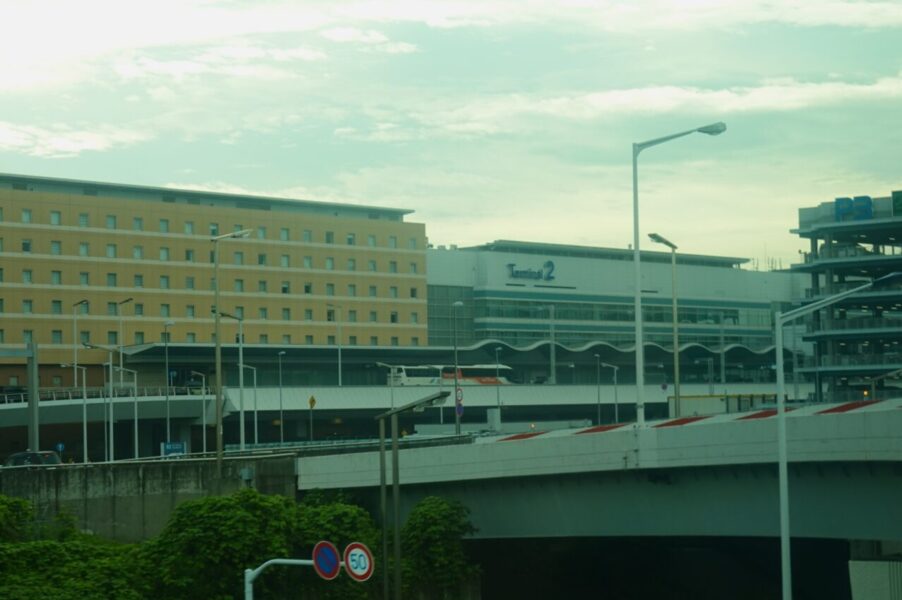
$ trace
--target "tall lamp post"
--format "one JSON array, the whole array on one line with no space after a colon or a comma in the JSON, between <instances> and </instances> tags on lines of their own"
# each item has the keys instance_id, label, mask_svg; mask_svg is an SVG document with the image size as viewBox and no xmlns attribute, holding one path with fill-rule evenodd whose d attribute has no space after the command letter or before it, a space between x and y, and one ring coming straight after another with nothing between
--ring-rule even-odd
<instances>
[{"instance_id":1,"label":"tall lamp post","mask_svg":"<svg viewBox=\"0 0 902 600\"><path fill-rule=\"evenodd\" d=\"M73 312L73 361L72 365L73 369L73 386L77 388L78 384L78 350L81 344L78 338L78 330L77 326L78 318L78 309L80 306L88 304L88 300L86 298L72 304Z\"/></svg>"},{"instance_id":2,"label":"tall lamp post","mask_svg":"<svg viewBox=\"0 0 902 600\"><path fill-rule=\"evenodd\" d=\"M389 369L389 376L388 376L390 391L390 408L394 410L394 394L395 372L395 366L391 365L381 362L377 362L375 366L383 367Z\"/></svg>"},{"instance_id":3,"label":"tall lamp post","mask_svg":"<svg viewBox=\"0 0 902 600\"><path fill-rule=\"evenodd\" d=\"M458 340L458 328L457 324L458 318L458 309L463 306L463 302L458 300L452 304L453 340L454 378L455 410L455 435L460 435L461 429L461 418L463 410L462 393L459 382Z\"/></svg>"},{"instance_id":4,"label":"tall lamp post","mask_svg":"<svg viewBox=\"0 0 902 600\"><path fill-rule=\"evenodd\" d=\"M782 600L792 600L792 582L790 548L788 470L786 423L784 367L783 356L783 328L787 323L832 305L850 296L879 285L883 285L902 276L901 272L894 272L859 286L784 313L778 311L774 317L777 389L778 459L780 534L782 585Z\"/></svg>"},{"instance_id":5,"label":"tall lamp post","mask_svg":"<svg viewBox=\"0 0 902 600\"><path fill-rule=\"evenodd\" d=\"M632 143L633 207L634 281L635 344L636 358L636 411L638 424L643 425L645 420L645 408L643 395L644 381L644 355L643 322L641 302L641 276L640 253L639 218L638 176L638 156L645 149L697 132L709 135L718 135L726 131L726 126L722 121L682 132L638 143Z\"/></svg>"},{"instance_id":6,"label":"tall lamp post","mask_svg":"<svg viewBox=\"0 0 902 600\"><path fill-rule=\"evenodd\" d=\"M134 457L135 459L139 458L139 430L138 407L138 402L137 371L130 369L121 367L117 367L120 373L120 379L123 372L128 372L133 378L133 421Z\"/></svg>"},{"instance_id":7,"label":"tall lamp post","mask_svg":"<svg viewBox=\"0 0 902 600\"><path fill-rule=\"evenodd\" d=\"M238 321L238 358L239 380L239 419L240 423L239 432L239 449L243 452L246 448L246 430L244 403L244 374L243 351L243 343L244 339L243 330L243 318L228 313L220 312L221 316Z\"/></svg>"},{"instance_id":8,"label":"tall lamp post","mask_svg":"<svg viewBox=\"0 0 902 600\"><path fill-rule=\"evenodd\" d=\"M246 238L251 232L250 228L213 237L210 240L214 247L214 304L213 308L214 316L215 358L216 413L217 475L222 476L223 446L223 408L222 375L221 344L219 293L220 289L219 268L219 241L237 238Z\"/></svg>"},{"instance_id":9,"label":"tall lamp post","mask_svg":"<svg viewBox=\"0 0 902 600\"><path fill-rule=\"evenodd\" d=\"M676 252L678 247L670 241L657 233L652 233L648 235L652 241L666 246L671 249L672 281L672 309L673 331L673 361L674 383L674 416L680 416L681 412L680 408L680 381L679 332L678 306L677 287Z\"/></svg>"},{"instance_id":10,"label":"tall lamp post","mask_svg":"<svg viewBox=\"0 0 902 600\"><path fill-rule=\"evenodd\" d=\"M501 385L500 378L500 353L502 348L500 346L494 348L496 367L496 401L497 407L500 411L501 407L500 389ZM499 420L500 418L500 412L499 413Z\"/></svg>"},{"instance_id":11,"label":"tall lamp post","mask_svg":"<svg viewBox=\"0 0 902 600\"><path fill-rule=\"evenodd\" d=\"M123 328L123 306L133 301L133 297L129 297L117 302L117 306L116 310L118 317L118 345L119 379L119 385L122 386L123 364L123 351L124 347Z\"/></svg>"},{"instance_id":12,"label":"tall lamp post","mask_svg":"<svg viewBox=\"0 0 902 600\"><path fill-rule=\"evenodd\" d=\"M601 397L600 378L601 366L600 355L596 353L594 356L596 360L596 388L597 396L596 400L597 406L597 414L596 425L601 425Z\"/></svg>"},{"instance_id":13,"label":"tall lamp post","mask_svg":"<svg viewBox=\"0 0 902 600\"><path fill-rule=\"evenodd\" d=\"M169 340L170 336L169 329L175 323L171 320L167 320L164 324L164 333L163 337L164 345L164 358L165 380L165 396L166 418L166 440L167 444L171 443L170 405L170 380L169 357Z\"/></svg>"},{"instance_id":14,"label":"tall lamp post","mask_svg":"<svg viewBox=\"0 0 902 600\"><path fill-rule=\"evenodd\" d=\"M341 306L332 304L327 304L327 307L333 309L335 312L335 317L337 329L337 349L338 371L338 386L342 387L342 321Z\"/></svg>"},{"instance_id":15,"label":"tall lamp post","mask_svg":"<svg viewBox=\"0 0 902 600\"><path fill-rule=\"evenodd\" d=\"M601 362L600 364L601 366L613 369L614 398L614 417L615 423L619 423L619 414L618 391L618 375L619 367L608 363Z\"/></svg>"},{"instance_id":16,"label":"tall lamp post","mask_svg":"<svg viewBox=\"0 0 902 600\"><path fill-rule=\"evenodd\" d=\"M189 373L201 377L202 381L202 392L201 396L202 400L202 449L203 453L207 453L207 424L206 417L207 419L206 384L206 374L193 370Z\"/></svg>"},{"instance_id":17,"label":"tall lamp post","mask_svg":"<svg viewBox=\"0 0 902 600\"><path fill-rule=\"evenodd\" d=\"M81 343L86 348L108 351L108 363L104 363L104 367L109 366L108 382L109 400L109 415L108 450L107 457L110 462L115 461L114 430L114 411L113 392L114 378L113 373L114 369L113 354L118 349L114 346L109 346L97 345L86 342Z\"/></svg>"},{"instance_id":18,"label":"tall lamp post","mask_svg":"<svg viewBox=\"0 0 902 600\"><path fill-rule=\"evenodd\" d=\"M555 327L555 305L549 304L547 308L549 312L550 338L549 359L550 357L550 371L548 381L549 384L556 384L556 350Z\"/></svg>"},{"instance_id":19,"label":"tall lamp post","mask_svg":"<svg viewBox=\"0 0 902 600\"><path fill-rule=\"evenodd\" d=\"M82 372L82 426L83 448L83 463L87 463L88 461L87 419L87 409L86 400L87 396L86 381L86 374L87 368L82 366L74 366L75 369L80 369ZM61 363L60 368L67 368L71 365ZM76 386L77 384L77 376L76 378Z\"/></svg>"},{"instance_id":20,"label":"tall lamp post","mask_svg":"<svg viewBox=\"0 0 902 600\"><path fill-rule=\"evenodd\" d=\"M380 472L380 504L382 528L383 562L383 596L385 600L389 598L388 548L386 471L385 448L385 418L391 418L392 449L392 486L393 508L394 546L394 600L401 600L401 558L400 535L400 501L399 478L398 433L398 415L408 411L421 412L427 408L444 404L451 392L441 391L383 413L375 417L379 424Z\"/></svg>"},{"instance_id":21,"label":"tall lamp post","mask_svg":"<svg viewBox=\"0 0 902 600\"><path fill-rule=\"evenodd\" d=\"M282 362L282 358L286 353L286 351L280 351L278 354L278 367L279 389L279 434L280 444L284 443L284 423L283 400Z\"/></svg>"},{"instance_id":22,"label":"tall lamp post","mask_svg":"<svg viewBox=\"0 0 902 600\"><path fill-rule=\"evenodd\" d=\"M254 443L256 446L259 442L258 435L258 413L257 390L257 376L256 378L257 368L249 365L243 365L244 368L252 370L253 374L253 387L254 391L253 412L253 420L254 424L253 428L254 436Z\"/></svg>"}]
</instances>

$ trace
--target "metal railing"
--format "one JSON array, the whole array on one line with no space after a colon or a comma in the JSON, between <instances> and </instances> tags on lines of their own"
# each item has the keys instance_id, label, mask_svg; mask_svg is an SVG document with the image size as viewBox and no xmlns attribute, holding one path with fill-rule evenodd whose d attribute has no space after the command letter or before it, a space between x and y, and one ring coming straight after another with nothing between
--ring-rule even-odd
<instances>
[{"instance_id":1,"label":"metal railing","mask_svg":"<svg viewBox=\"0 0 902 600\"><path fill-rule=\"evenodd\" d=\"M166 386L142 386L137 389L137 394L134 395L132 386L125 386L121 387L115 386L112 393L115 398L130 398L135 396L142 397L166 396ZM79 388L54 388L39 390L39 401L81 400L83 396L83 390ZM28 403L28 391L17 392L0 394L0 405L7 404ZM169 388L169 396L200 395L203 391L198 387L174 386ZM109 398L109 387L89 387L84 391L87 399Z\"/></svg>"}]
</instances>

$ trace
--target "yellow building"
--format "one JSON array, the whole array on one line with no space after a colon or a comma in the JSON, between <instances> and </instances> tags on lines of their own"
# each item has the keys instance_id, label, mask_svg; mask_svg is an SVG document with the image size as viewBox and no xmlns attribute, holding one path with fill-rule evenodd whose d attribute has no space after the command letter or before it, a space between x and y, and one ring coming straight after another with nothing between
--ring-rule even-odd
<instances>
[{"instance_id":1,"label":"yellow building","mask_svg":"<svg viewBox=\"0 0 902 600\"><path fill-rule=\"evenodd\" d=\"M101 382L100 366L109 353L82 345L133 347L161 342L168 332L171 343L210 347L214 340L214 246L219 246L221 311L243 319L245 344L336 346L340 330L343 346L415 346L427 343L426 258L425 225L403 221L410 210L0 174L0 347L15 348L32 341L39 345L42 387L72 385L73 369L56 366L75 361L92 366L89 385ZM25 372L20 359L3 359L0 365L0 386L24 386ZM234 341L237 329L235 321L222 319L223 342ZM211 242L214 236L249 229L247 237Z\"/></svg>"}]
</instances>

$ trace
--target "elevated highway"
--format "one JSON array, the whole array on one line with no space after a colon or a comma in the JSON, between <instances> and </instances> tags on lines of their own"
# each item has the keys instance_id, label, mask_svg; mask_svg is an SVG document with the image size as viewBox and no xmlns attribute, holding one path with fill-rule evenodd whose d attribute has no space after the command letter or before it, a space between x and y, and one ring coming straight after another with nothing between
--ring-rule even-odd
<instances>
[{"instance_id":1,"label":"elevated highway","mask_svg":"<svg viewBox=\"0 0 902 600\"><path fill-rule=\"evenodd\" d=\"M472 445L407 449L399 454L403 513L422 497L433 494L460 499L470 510L480 538L597 536L778 536L776 422L773 409L746 413L652 421L644 427L628 424L478 438ZM787 416L792 535L798 537L902 541L902 399L888 401L809 406L790 411ZM374 499L379 481L378 452L297 458L298 489L345 489Z\"/></svg>"}]
</instances>

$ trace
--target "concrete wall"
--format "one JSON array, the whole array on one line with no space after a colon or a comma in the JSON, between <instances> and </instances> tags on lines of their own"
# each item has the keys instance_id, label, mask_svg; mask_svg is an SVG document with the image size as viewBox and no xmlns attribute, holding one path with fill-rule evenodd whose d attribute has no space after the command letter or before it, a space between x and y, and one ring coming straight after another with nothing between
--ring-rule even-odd
<instances>
[{"instance_id":1,"label":"concrete wall","mask_svg":"<svg viewBox=\"0 0 902 600\"><path fill-rule=\"evenodd\" d=\"M50 519L62 510L73 514L80 528L106 538L126 542L140 541L156 535L162 530L176 506L185 501L204 497L229 494L243 487L254 487L263 493L278 494L293 498L296 492L295 459L290 455L272 457L232 459L224 461L222 477L217 477L216 461L209 459L183 459L136 463L65 465L53 468L0 468L0 494L27 499L35 505L40 519Z\"/></svg>"}]
</instances>

